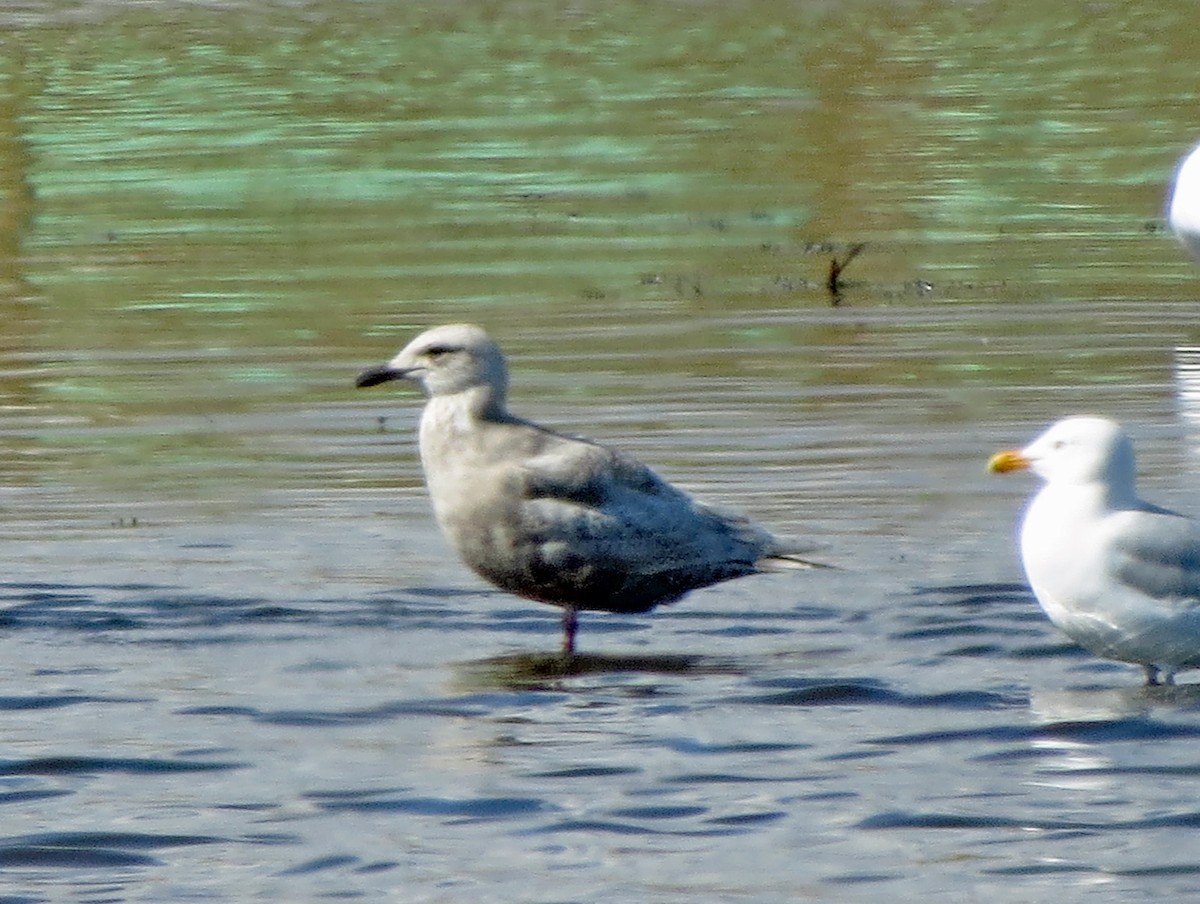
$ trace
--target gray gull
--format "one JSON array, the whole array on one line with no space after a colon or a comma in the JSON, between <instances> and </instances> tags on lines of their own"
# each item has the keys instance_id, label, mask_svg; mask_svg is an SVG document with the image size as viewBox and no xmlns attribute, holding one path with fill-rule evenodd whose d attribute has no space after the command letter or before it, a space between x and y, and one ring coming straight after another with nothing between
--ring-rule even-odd
<instances>
[{"instance_id":1,"label":"gray gull","mask_svg":"<svg viewBox=\"0 0 1200 904\"><path fill-rule=\"evenodd\" d=\"M435 327L417 336L387 364L364 370L355 381L360 388L403 379L418 384L428 398L418 426L420 457L436 520L447 539L468 567L498 587L519 596L563 607L563 652L573 654L579 610L640 613L677 600L693 589L776 568L826 567L797 557L812 547L781 539L744 517L719 510L694 499L628 455L587 440L563 435L510 414L506 407L507 365L499 346L478 325L456 324Z\"/></svg>"},{"instance_id":2,"label":"gray gull","mask_svg":"<svg viewBox=\"0 0 1200 904\"><path fill-rule=\"evenodd\" d=\"M1024 515L1020 531L1021 558L1033 592L1049 619L1073 640L1100 657L1139 664L1145 667L1147 684L1173 683L1177 671L1200 667L1200 524L1182 515L1141 500L1136 493L1133 443L1115 422L1098 417L1071 417L1058 421L1024 449L1002 451L991 457L988 470L1001 473L1028 468L1045 481Z\"/></svg>"}]
</instances>

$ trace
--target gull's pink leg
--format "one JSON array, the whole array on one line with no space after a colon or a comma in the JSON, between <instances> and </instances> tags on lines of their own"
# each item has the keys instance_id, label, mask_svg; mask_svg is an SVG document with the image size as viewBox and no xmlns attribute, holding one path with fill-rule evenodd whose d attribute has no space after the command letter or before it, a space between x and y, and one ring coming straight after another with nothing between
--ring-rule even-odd
<instances>
[{"instance_id":1,"label":"gull's pink leg","mask_svg":"<svg viewBox=\"0 0 1200 904\"><path fill-rule=\"evenodd\" d=\"M577 610L569 606L564 608L562 620L563 634L563 653L567 656L572 656L575 652L575 639L578 623Z\"/></svg>"}]
</instances>

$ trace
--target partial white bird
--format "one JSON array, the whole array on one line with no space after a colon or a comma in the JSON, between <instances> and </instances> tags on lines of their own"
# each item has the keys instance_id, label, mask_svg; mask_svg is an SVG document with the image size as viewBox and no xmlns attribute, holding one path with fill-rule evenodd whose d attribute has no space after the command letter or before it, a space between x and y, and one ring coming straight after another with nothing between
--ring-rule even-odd
<instances>
[{"instance_id":1,"label":"partial white bird","mask_svg":"<svg viewBox=\"0 0 1200 904\"><path fill-rule=\"evenodd\" d=\"M1167 209L1168 223L1179 241L1196 261L1200 263L1200 144L1189 152L1179 163L1172 186ZM1196 427L1200 420L1200 369L1197 365L1199 351L1195 345L1181 345L1174 348L1174 370L1180 413L1188 421L1193 445L1200 445L1195 441Z\"/></svg>"},{"instance_id":2,"label":"partial white bird","mask_svg":"<svg viewBox=\"0 0 1200 904\"><path fill-rule=\"evenodd\" d=\"M1196 146L1179 164L1172 188L1168 208L1168 223L1177 237L1195 260L1200 261L1200 146Z\"/></svg>"},{"instance_id":3,"label":"partial white bird","mask_svg":"<svg viewBox=\"0 0 1200 904\"><path fill-rule=\"evenodd\" d=\"M483 329L467 323L436 327L417 336L387 364L362 371L355 384L362 388L397 379L418 383L428 398L419 426L420 457L438 525L465 563L482 577L510 593L563 608L564 653L574 653L578 610L641 613L677 600L690 590L777 567L823 567L796 557L812 547L780 539L748 519L702 504L629 456L587 440L565 436L510 414L506 409L507 369L502 351Z\"/></svg>"},{"instance_id":4,"label":"partial white bird","mask_svg":"<svg viewBox=\"0 0 1200 904\"><path fill-rule=\"evenodd\" d=\"M1052 622L1072 639L1100 657L1144 665L1147 684L1173 683L1176 672L1200 666L1200 524L1184 516L1142 500L1136 494L1134 449L1131 440L1114 421L1095 417L1070 417L1057 422L1024 449L1001 451L989 460L989 470L1000 473L1029 468L1046 482L1028 506L1020 530L1020 547L1024 568L1037 600Z\"/></svg>"}]
</instances>

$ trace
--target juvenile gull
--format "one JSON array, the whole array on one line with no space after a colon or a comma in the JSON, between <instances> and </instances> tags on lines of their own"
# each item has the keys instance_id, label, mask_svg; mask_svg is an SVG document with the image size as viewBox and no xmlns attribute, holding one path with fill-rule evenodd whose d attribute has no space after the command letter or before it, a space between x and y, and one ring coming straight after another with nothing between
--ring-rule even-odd
<instances>
[{"instance_id":1,"label":"juvenile gull","mask_svg":"<svg viewBox=\"0 0 1200 904\"><path fill-rule=\"evenodd\" d=\"M420 457L437 524L465 563L479 575L510 593L563 608L564 653L573 653L578 610L640 613L679 599L690 590L777 567L817 567L795 556L808 548L780 539L746 518L712 508L671 485L630 456L584 439L565 436L510 414L506 409L507 367L501 349L481 328L464 323L436 327L417 336L387 364L361 372L355 384L362 388L401 378L418 384L428 398L419 425Z\"/></svg>"},{"instance_id":2,"label":"juvenile gull","mask_svg":"<svg viewBox=\"0 0 1200 904\"><path fill-rule=\"evenodd\" d=\"M989 470L996 472L1030 469L1046 482L1025 512L1020 531L1020 547L1025 572L1040 604L1052 622L1083 647L1102 657L1144 665L1147 684L1174 683L1175 672L1200 666L1200 525L1191 519L1137 498L1133 443L1115 422L1097 417L1072 417L1059 421L1024 449L999 452L989 460Z\"/></svg>"}]
</instances>

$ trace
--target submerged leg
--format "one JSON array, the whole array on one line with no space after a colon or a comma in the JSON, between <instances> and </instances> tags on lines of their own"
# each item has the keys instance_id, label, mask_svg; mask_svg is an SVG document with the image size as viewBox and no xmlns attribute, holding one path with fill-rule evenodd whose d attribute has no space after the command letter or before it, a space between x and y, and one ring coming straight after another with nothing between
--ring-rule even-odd
<instances>
[{"instance_id":1,"label":"submerged leg","mask_svg":"<svg viewBox=\"0 0 1200 904\"><path fill-rule=\"evenodd\" d=\"M1153 665L1144 665L1146 677L1146 686L1174 686L1176 670L1170 667L1162 669Z\"/></svg>"},{"instance_id":2,"label":"submerged leg","mask_svg":"<svg viewBox=\"0 0 1200 904\"><path fill-rule=\"evenodd\" d=\"M562 618L563 638L563 652L565 656L572 656L575 652L575 639L578 623L578 619L577 610L571 607L565 607Z\"/></svg>"}]
</instances>

